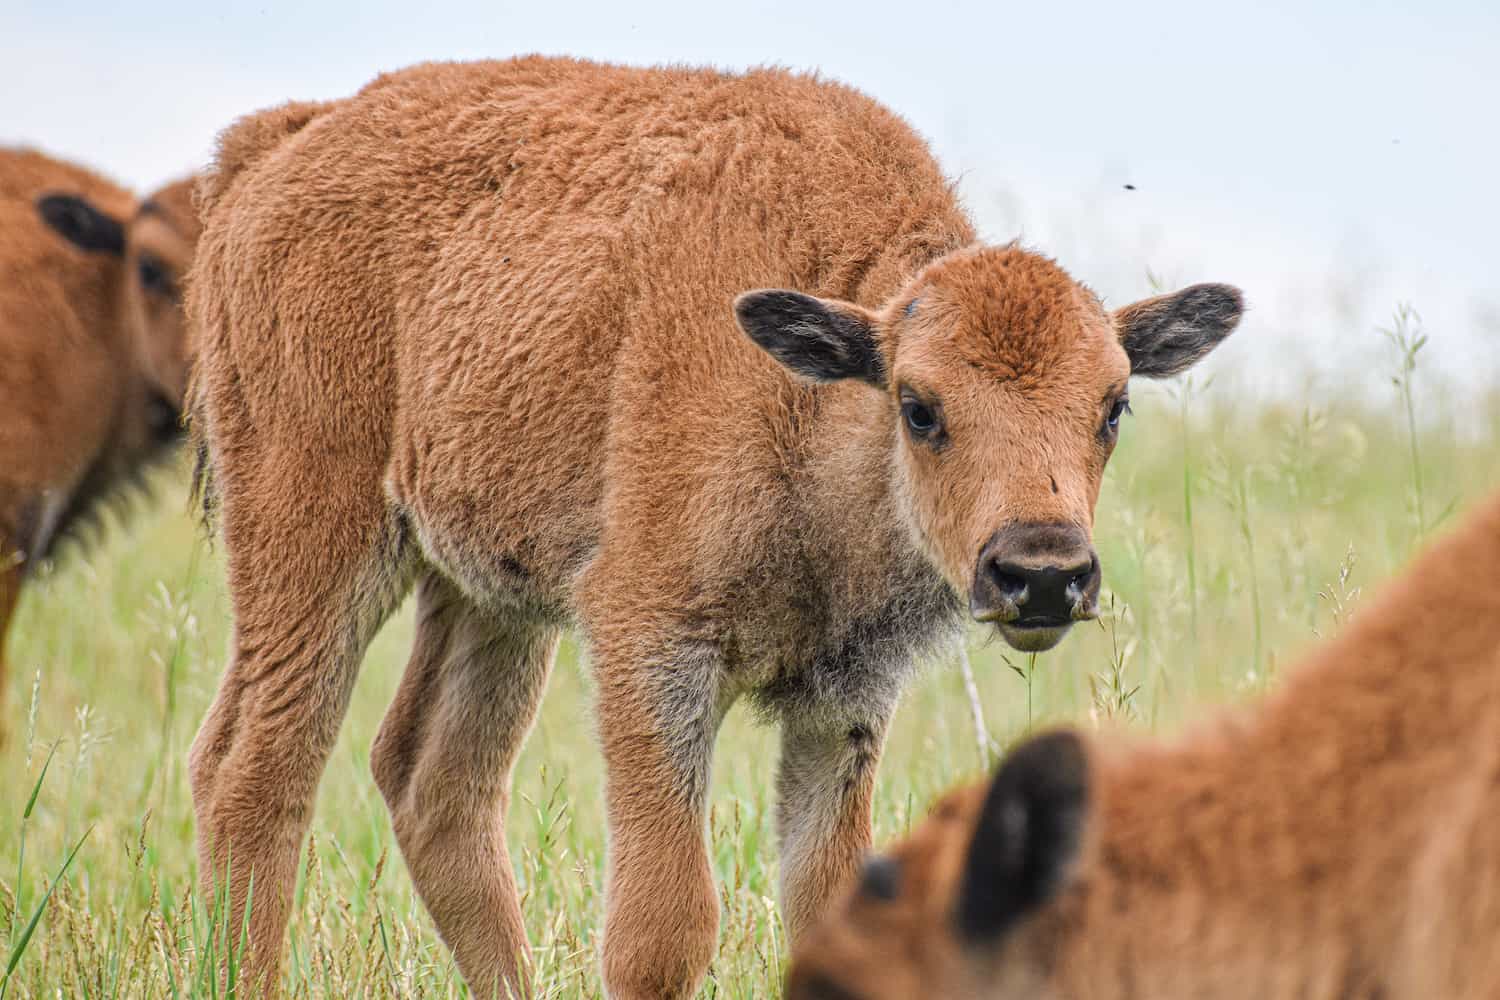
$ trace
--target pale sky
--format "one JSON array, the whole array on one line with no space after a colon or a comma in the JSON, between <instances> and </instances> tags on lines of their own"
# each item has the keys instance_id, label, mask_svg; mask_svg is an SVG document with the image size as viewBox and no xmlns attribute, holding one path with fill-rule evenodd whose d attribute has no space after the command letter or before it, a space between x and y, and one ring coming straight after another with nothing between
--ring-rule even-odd
<instances>
[{"instance_id":1,"label":"pale sky","mask_svg":"<svg viewBox=\"0 0 1500 1000\"><path fill-rule=\"evenodd\" d=\"M329 98L351 93L378 72L425 60L494 58L539 51L634 63L676 62L734 67L770 63L816 70L861 88L901 113L928 138L990 240L1024 237L1118 304L1149 292L1148 270L1172 285L1219 279L1244 286L1254 310L1216 365L1222 380L1257 390L1300 385L1309 370L1329 383L1382 390L1383 345L1373 330L1402 301L1413 302L1427 320L1434 360L1461 389L1485 389L1500 381L1500 106L1500 4L1478 0L1397 5L1377 3L1024 3L595 3L187 3L117 4L9 0L0 7L0 143L33 145L89 163L141 189L203 164L216 131L240 114L292 98Z\"/></svg>"}]
</instances>

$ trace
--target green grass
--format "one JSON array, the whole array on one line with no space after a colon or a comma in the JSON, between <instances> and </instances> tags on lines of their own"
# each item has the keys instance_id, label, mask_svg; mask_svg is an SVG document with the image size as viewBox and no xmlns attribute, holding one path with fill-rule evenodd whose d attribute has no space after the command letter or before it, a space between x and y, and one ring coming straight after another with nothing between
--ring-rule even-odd
<instances>
[{"instance_id":1,"label":"green grass","mask_svg":"<svg viewBox=\"0 0 1500 1000\"><path fill-rule=\"evenodd\" d=\"M1318 634L1327 634L1421 542L1500 480L1500 395L1447 410L1416 374L1414 339L1398 328L1395 386L1375 368L1354 378L1348 396L1301 410L1226 399L1205 385L1135 390L1135 409L1105 483L1095 532L1107 580L1106 617L1034 661L975 635L971 657L984 717L998 750L1031 728L1059 721L1101 726L1113 720L1164 733L1206 707L1264 690ZM177 470L160 477L158 501L85 555L75 554L28 591L14 627L5 713L12 735L0 758L0 965L14 969L1 988L6 997L223 996L212 977L234 936L219 901L198 898L185 754L221 669L230 621L217 550L204 542L186 509L185 477ZM368 769L368 747L403 666L411 628L409 606L374 642L323 783L289 937L286 982L297 997L465 994L412 889ZM577 646L565 645L537 726L519 763L510 835L543 996L596 996L603 851L602 772L591 729L591 683ZM720 736L712 803L713 857L724 900L720 949L704 992L717 998L766 996L787 954L774 904L776 856L772 819L774 735L737 708ZM940 791L986 767L961 673L951 664L934 664L910 692L896 721L881 772L876 822L881 841L906 832ZM1373 385L1378 403L1355 403Z\"/></svg>"}]
</instances>

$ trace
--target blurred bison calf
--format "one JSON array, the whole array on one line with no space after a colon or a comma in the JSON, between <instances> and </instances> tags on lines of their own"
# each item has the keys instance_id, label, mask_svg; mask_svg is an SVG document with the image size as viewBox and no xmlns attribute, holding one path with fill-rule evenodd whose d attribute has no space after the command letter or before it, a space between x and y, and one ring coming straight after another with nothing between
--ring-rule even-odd
<instances>
[{"instance_id":1,"label":"blurred bison calf","mask_svg":"<svg viewBox=\"0 0 1500 1000\"><path fill-rule=\"evenodd\" d=\"M954 793L908 841L869 863L859 886L800 945L789 977L789 1000L1130 998L1475 1000L1500 994L1500 501L1498 495L1459 529L1433 547L1334 639L1313 653L1266 703L1175 743L1110 752L1067 730L1039 736L1012 752L989 785Z\"/></svg>"},{"instance_id":2,"label":"blurred bison calf","mask_svg":"<svg viewBox=\"0 0 1500 1000\"><path fill-rule=\"evenodd\" d=\"M32 151L0 149L0 694L4 691L4 637L24 577L99 501L138 472L179 436L178 414L187 378L187 344L179 293L198 232L189 181L178 181L139 203L132 194L88 170Z\"/></svg>"},{"instance_id":3,"label":"blurred bison calf","mask_svg":"<svg viewBox=\"0 0 1500 1000\"><path fill-rule=\"evenodd\" d=\"M523 983L526 941L504 834L510 770L535 713L563 626L582 625L596 672L610 827L603 977L612 998L687 996L709 967L719 908L703 834L715 731L736 698L751 698L783 725L779 827L787 924L798 936L867 849L875 763L908 668L972 613L1021 649L1044 649L1095 611L1101 571L1089 538L1102 472L1117 439L1131 374L1165 375L1193 364L1233 330L1241 312L1236 290L1209 284L1111 312L1051 261L1013 246L982 246L924 143L898 118L854 90L787 72L650 71L535 57L503 63L429 65L386 76L344 102L275 108L230 127L201 189L206 225L188 311L204 342L192 410L212 457L235 613L233 658L192 750L191 772L204 877L228 875L235 927L254 879L249 954L255 976L275 971L302 837L367 641L415 583L419 602L412 660L372 750L372 767L416 886L476 994Z\"/></svg>"}]
</instances>

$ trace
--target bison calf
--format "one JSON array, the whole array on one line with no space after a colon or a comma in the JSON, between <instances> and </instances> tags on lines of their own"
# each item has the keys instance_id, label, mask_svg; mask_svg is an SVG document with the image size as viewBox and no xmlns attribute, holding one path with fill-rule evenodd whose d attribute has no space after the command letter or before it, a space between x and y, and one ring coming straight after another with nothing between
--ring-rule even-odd
<instances>
[{"instance_id":1,"label":"bison calf","mask_svg":"<svg viewBox=\"0 0 1500 1000\"><path fill-rule=\"evenodd\" d=\"M789 1000L895 1000L899 998L1226 998L1353 998L1478 1000L1500 995L1500 592L1500 502L1499 495L1420 560L1306 661L1266 703L1171 745L1108 752L1070 731L1039 736L1013 752L988 785L955 793L907 842L867 865L861 886L801 942L789 979Z\"/></svg>"},{"instance_id":2,"label":"bison calf","mask_svg":"<svg viewBox=\"0 0 1500 1000\"><path fill-rule=\"evenodd\" d=\"M794 73L629 68L530 57L510 62L428 65L383 77L349 100L275 108L233 125L202 188L206 227L188 310L204 341L193 413L210 453L236 619L232 659L191 754L203 876L227 876L236 927L252 876L251 963L260 976L274 972L313 796L368 639L415 583L420 606L412 659L371 754L414 883L473 989L524 985L526 944L504 833L511 765L532 720L563 627L582 628L596 675L610 827L603 979L614 997L686 996L702 978L714 947L719 911L703 839L714 734L732 701L748 696L783 725L779 821L786 921L799 937L867 849L874 766L911 662L955 633L968 610L1020 649L1045 649L1094 611L1101 572L1090 543L1094 501L1126 407L1129 375L1164 376L1189 366L1234 329L1241 303L1233 288L1205 285L1112 312L1049 260L1012 246L982 246L925 145L895 116L853 90Z\"/></svg>"},{"instance_id":3,"label":"bison calf","mask_svg":"<svg viewBox=\"0 0 1500 1000\"><path fill-rule=\"evenodd\" d=\"M0 448L0 695L4 690L3 640L26 572L118 485L130 478L178 436L178 414L186 384L187 344L178 295L198 231L188 180L169 185L140 203L128 192L88 170L30 151L0 149Z\"/></svg>"}]
</instances>

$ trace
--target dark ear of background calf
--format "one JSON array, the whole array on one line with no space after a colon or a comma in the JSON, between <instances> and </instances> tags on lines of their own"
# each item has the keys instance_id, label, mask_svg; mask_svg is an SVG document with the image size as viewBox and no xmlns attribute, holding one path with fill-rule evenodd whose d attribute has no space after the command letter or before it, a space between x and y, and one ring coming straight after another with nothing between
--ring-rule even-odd
<instances>
[{"instance_id":1,"label":"dark ear of background calf","mask_svg":"<svg viewBox=\"0 0 1500 1000\"><path fill-rule=\"evenodd\" d=\"M122 222L98 210L84 198L66 194L47 194L37 200L37 210L47 224L71 243L82 250L123 256L125 248L125 228Z\"/></svg>"}]
</instances>

